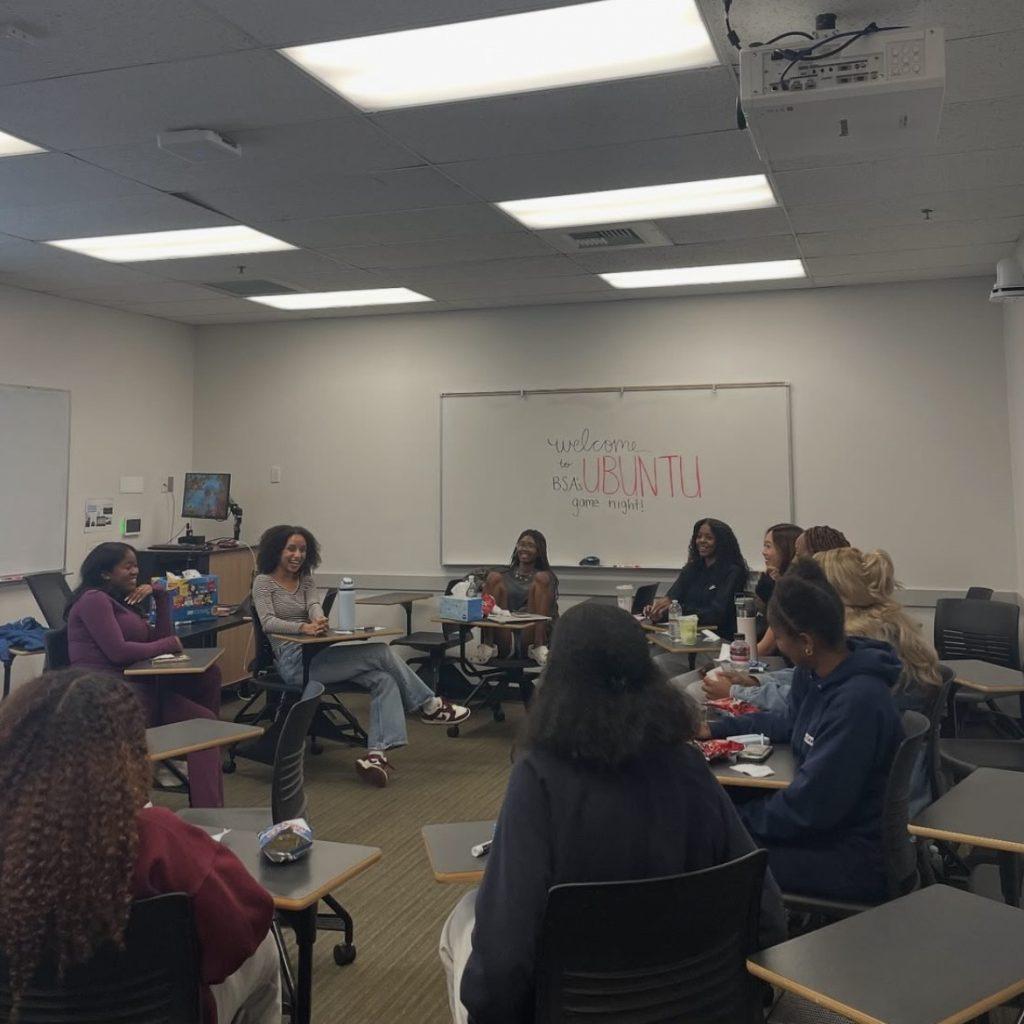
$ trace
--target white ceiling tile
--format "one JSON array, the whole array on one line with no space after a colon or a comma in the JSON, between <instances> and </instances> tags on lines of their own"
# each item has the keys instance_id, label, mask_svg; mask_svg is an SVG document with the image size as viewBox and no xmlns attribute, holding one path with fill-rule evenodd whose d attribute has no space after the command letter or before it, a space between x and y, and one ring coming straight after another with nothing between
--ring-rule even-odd
<instances>
[{"instance_id":1,"label":"white ceiling tile","mask_svg":"<svg viewBox=\"0 0 1024 1024\"><path fill-rule=\"evenodd\" d=\"M1024 230L1024 215L1017 217L972 221L935 221L850 231L804 233L797 238L805 256L820 256L883 252L899 249L923 249L964 245L1011 242L1019 238Z\"/></svg>"},{"instance_id":2,"label":"white ceiling tile","mask_svg":"<svg viewBox=\"0 0 1024 1024\"><path fill-rule=\"evenodd\" d=\"M339 264L330 258L302 250L286 250L280 251L185 259L150 261L138 265L139 269L149 275L172 280L190 282L205 282L235 280L242 276L261 279L269 277L274 278L291 273L328 273L338 268ZM239 272L239 267L245 267L244 272Z\"/></svg>"},{"instance_id":3,"label":"white ceiling tile","mask_svg":"<svg viewBox=\"0 0 1024 1024\"><path fill-rule=\"evenodd\" d=\"M468 205L458 205L385 213L269 222L272 226L275 236L295 244L317 249L347 245L397 244L500 233L524 233L522 226L489 204L475 203ZM253 226L259 226L261 221L253 221Z\"/></svg>"},{"instance_id":4,"label":"white ceiling tile","mask_svg":"<svg viewBox=\"0 0 1024 1024\"><path fill-rule=\"evenodd\" d=\"M94 259L35 242L21 241L0 246L0 281L38 290L62 289L73 287L85 288L145 282L146 276L125 265Z\"/></svg>"},{"instance_id":5,"label":"white ceiling tile","mask_svg":"<svg viewBox=\"0 0 1024 1024\"><path fill-rule=\"evenodd\" d=\"M662 247L613 250L574 255L574 260L581 266L595 273L715 265L799 258L799 253L793 235L775 235L755 238Z\"/></svg>"},{"instance_id":6,"label":"white ceiling tile","mask_svg":"<svg viewBox=\"0 0 1024 1024\"><path fill-rule=\"evenodd\" d=\"M65 297L102 304L108 302L112 304L158 302L181 302L191 300L207 300L214 294L207 290L190 284L155 280L142 280L136 283L102 286L104 287L55 289L55 292Z\"/></svg>"},{"instance_id":7,"label":"white ceiling tile","mask_svg":"<svg viewBox=\"0 0 1024 1024\"><path fill-rule=\"evenodd\" d=\"M275 52L257 50L73 76L0 87L0 128L50 149L75 150L142 142L154 142L158 132L190 128L208 128L227 133L280 123L321 120L353 112L343 101Z\"/></svg>"},{"instance_id":8,"label":"white ceiling tile","mask_svg":"<svg viewBox=\"0 0 1024 1024\"><path fill-rule=\"evenodd\" d=\"M865 272L876 272L883 273L894 270L976 265L987 267L993 272L997 261L1013 253L1014 243L1008 243L954 246L924 250L900 250L885 252L818 257L810 257L805 261L808 270L817 281L819 275L832 276Z\"/></svg>"},{"instance_id":9,"label":"white ceiling tile","mask_svg":"<svg viewBox=\"0 0 1024 1024\"><path fill-rule=\"evenodd\" d=\"M1024 186L1011 186L1002 188L919 194L871 201L819 204L795 207L790 212L794 228L798 233L872 227L884 227L897 224L914 224L923 221L922 209L932 209L931 219L939 221L975 220L1024 215Z\"/></svg>"},{"instance_id":10,"label":"white ceiling tile","mask_svg":"<svg viewBox=\"0 0 1024 1024\"><path fill-rule=\"evenodd\" d=\"M14 24L32 37L32 44L5 46L0 67L0 85L247 49L256 45L250 36L190 0L89 0L75 4L62 0L5 0L2 7L4 24Z\"/></svg>"},{"instance_id":11,"label":"white ceiling tile","mask_svg":"<svg viewBox=\"0 0 1024 1024\"><path fill-rule=\"evenodd\" d=\"M397 272L410 288L420 284L427 288L433 282L458 282L491 281L500 283L511 280L538 279L560 276L578 276L587 272L567 257L557 256L541 256L516 259L502 259L483 261L473 264L449 264L435 267L409 268Z\"/></svg>"},{"instance_id":12,"label":"white ceiling tile","mask_svg":"<svg viewBox=\"0 0 1024 1024\"><path fill-rule=\"evenodd\" d=\"M119 302L117 307L136 312L174 319L176 314L205 314L220 315L246 312L251 305L247 300L228 297L219 298L213 293L208 293L207 297L196 300L161 302Z\"/></svg>"},{"instance_id":13,"label":"white ceiling tile","mask_svg":"<svg viewBox=\"0 0 1024 1024\"><path fill-rule=\"evenodd\" d=\"M487 299L498 301L513 298L537 297L550 294L573 294L577 295L606 292L613 289L597 276L580 274L573 276L496 280L492 279L480 280L467 279L449 282L434 282L426 287L432 298L447 301L465 298L474 299Z\"/></svg>"},{"instance_id":14,"label":"white ceiling tile","mask_svg":"<svg viewBox=\"0 0 1024 1024\"><path fill-rule=\"evenodd\" d=\"M737 86L731 70L720 67L665 75L386 112L372 116L374 121L432 161L439 163L497 156L501 154L532 153L729 130L736 127Z\"/></svg>"},{"instance_id":15,"label":"white ceiling tile","mask_svg":"<svg viewBox=\"0 0 1024 1024\"><path fill-rule=\"evenodd\" d=\"M323 216L380 212L469 203L474 198L432 167L416 167L360 176L354 175L307 181L297 188L272 186L235 190L194 190L192 196L210 207L246 223L261 222L272 235L272 221L308 218Z\"/></svg>"},{"instance_id":16,"label":"white ceiling tile","mask_svg":"<svg viewBox=\"0 0 1024 1024\"><path fill-rule=\"evenodd\" d=\"M509 258L552 254L552 249L537 236L529 233L508 234L411 243L398 245L352 246L324 249L328 253L351 265L366 268L388 268L395 269L501 258Z\"/></svg>"},{"instance_id":17,"label":"white ceiling tile","mask_svg":"<svg viewBox=\"0 0 1024 1024\"><path fill-rule=\"evenodd\" d=\"M1019 24L1022 5L1018 4L1018 28L1012 31L1000 24L989 22L992 34L947 42L947 76L945 102L954 103L971 100L1024 95L1024 25Z\"/></svg>"},{"instance_id":18,"label":"white ceiling tile","mask_svg":"<svg viewBox=\"0 0 1024 1024\"><path fill-rule=\"evenodd\" d=\"M768 209L741 211L727 213L664 219L657 221L658 225L674 243L681 244L749 238L760 236L784 234L790 231L789 224L785 211L780 207Z\"/></svg>"},{"instance_id":19,"label":"white ceiling tile","mask_svg":"<svg viewBox=\"0 0 1024 1024\"><path fill-rule=\"evenodd\" d=\"M980 150L992 150L1024 145L1024 117L1021 112L1024 99L1020 95L945 104L935 150L941 152L950 152Z\"/></svg>"},{"instance_id":20,"label":"white ceiling tile","mask_svg":"<svg viewBox=\"0 0 1024 1024\"><path fill-rule=\"evenodd\" d=\"M185 192L201 189L257 187L276 183L291 185L309 179L411 166L424 163L420 157L396 142L364 118L343 117L295 124L269 126L231 133L228 140L240 148L241 155L236 158L204 163L187 162L159 148L154 138L130 145L80 150L75 153L79 158L166 191Z\"/></svg>"},{"instance_id":21,"label":"white ceiling tile","mask_svg":"<svg viewBox=\"0 0 1024 1024\"><path fill-rule=\"evenodd\" d=\"M332 269L303 268L292 267L283 272L272 275L272 279L301 291L310 292L321 292L401 286L402 282L376 272L362 269L345 267L339 264Z\"/></svg>"},{"instance_id":22,"label":"white ceiling tile","mask_svg":"<svg viewBox=\"0 0 1024 1024\"><path fill-rule=\"evenodd\" d=\"M573 4L581 0L431 0L428 4L422 0L291 0L286 3L254 2L250 0L206 0L208 6L264 43L278 47L389 32L429 25L471 20L532 9L551 8Z\"/></svg>"},{"instance_id":23,"label":"white ceiling tile","mask_svg":"<svg viewBox=\"0 0 1024 1024\"><path fill-rule=\"evenodd\" d=\"M919 269L902 269L883 272L867 272L839 275L825 275L815 276L814 282L817 287L845 286L863 284L893 283L922 280L950 279L976 277L983 279L987 282L978 286L978 297L988 295L993 277L993 268L979 265L966 266L953 266L931 267Z\"/></svg>"},{"instance_id":24,"label":"white ceiling tile","mask_svg":"<svg viewBox=\"0 0 1024 1024\"><path fill-rule=\"evenodd\" d=\"M42 153L0 159L0 208L18 208L26 206L95 202L125 196L152 194L147 186L94 167L61 153Z\"/></svg>"},{"instance_id":25,"label":"white ceiling tile","mask_svg":"<svg viewBox=\"0 0 1024 1024\"><path fill-rule=\"evenodd\" d=\"M0 207L0 230L27 239L75 238L114 234L225 226L234 222L202 207L163 193L152 192L147 195L129 196L105 202L46 206Z\"/></svg>"},{"instance_id":26,"label":"white ceiling tile","mask_svg":"<svg viewBox=\"0 0 1024 1024\"><path fill-rule=\"evenodd\" d=\"M444 164L441 170L483 199L499 201L759 173L763 169L747 133L734 130L704 135L672 138L567 151Z\"/></svg>"}]
</instances>

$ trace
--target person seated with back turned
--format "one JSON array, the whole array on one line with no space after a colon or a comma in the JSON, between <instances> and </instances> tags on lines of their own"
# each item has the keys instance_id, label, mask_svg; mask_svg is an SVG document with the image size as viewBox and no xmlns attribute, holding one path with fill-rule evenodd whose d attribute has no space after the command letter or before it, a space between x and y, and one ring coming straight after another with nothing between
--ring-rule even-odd
<instances>
[{"instance_id":1,"label":"person seated with back turned","mask_svg":"<svg viewBox=\"0 0 1024 1024\"><path fill-rule=\"evenodd\" d=\"M509 611L557 617L558 580L549 563L545 536L539 530L527 529L520 534L513 549L508 568L490 571L485 578L483 593L493 597L496 605ZM496 657L509 657L513 639L507 630L483 630L482 642L474 649L471 661L482 666ZM546 663L551 622L540 622L519 634L528 655L542 665Z\"/></svg>"},{"instance_id":2,"label":"person seated with back turned","mask_svg":"<svg viewBox=\"0 0 1024 1024\"><path fill-rule=\"evenodd\" d=\"M768 608L768 619L783 654L794 663L794 677L785 709L717 720L702 730L715 738L762 733L773 743L790 743L797 767L790 787L740 804L738 812L757 843L768 850L770 868L784 891L857 902L875 902L886 898L885 873L881 836L883 804L892 762L904 732L891 692L903 669L890 644L860 637L846 637L842 601L813 559L797 559L778 582Z\"/></svg>"},{"instance_id":3,"label":"person seated with back turned","mask_svg":"<svg viewBox=\"0 0 1024 1024\"><path fill-rule=\"evenodd\" d=\"M645 879L705 869L743 856L755 848L725 792L709 771L701 751L692 743L697 725L692 704L671 688L649 655L645 634L629 613L612 606L584 603L569 609L554 628L544 687L538 692L525 723L521 755L513 766L481 887L461 898L443 928L439 952L447 975L451 1013L456 1024L525 1024L534 1020L533 980L548 889L562 883ZM786 936L779 890L767 874L761 901L760 940L766 946Z\"/></svg>"},{"instance_id":4,"label":"person seated with back turned","mask_svg":"<svg viewBox=\"0 0 1024 1024\"><path fill-rule=\"evenodd\" d=\"M419 711L421 720L429 724L450 725L466 721L470 710L436 696L390 647L382 644L346 643L324 647L311 662L309 678L329 687L332 683L351 682L370 691L371 706L367 754L356 760L356 773L362 780L383 788L388 783L391 766L385 751L407 744L406 712ZM328 633L328 622L318 598L312 573L320 564L320 547L313 534L302 526L280 525L267 529L261 537L257 557L258 574L253 583L253 605L264 633L318 636ZM302 645L270 637L280 677L298 691L303 683Z\"/></svg>"},{"instance_id":5,"label":"person seated with back turned","mask_svg":"<svg viewBox=\"0 0 1024 1024\"><path fill-rule=\"evenodd\" d=\"M171 610L171 595L158 587L139 583L139 569L136 550L125 543L105 542L96 546L86 557L80 569L80 583L71 596L65 612L70 666L88 668L119 674L134 662L183 651L181 641L174 633ZM221 671L213 664L200 674L133 676L130 685L144 709L147 727L205 718L219 718L221 694ZM194 807L219 807L223 805L223 786L220 751L213 749L187 754L190 799ZM156 606L155 626L148 625L147 607L151 597Z\"/></svg>"},{"instance_id":6,"label":"person seated with back turned","mask_svg":"<svg viewBox=\"0 0 1024 1024\"><path fill-rule=\"evenodd\" d=\"M207 1024L279 1024L281 1009L279 957L271 931L274 902L231 851L167 809L147 806L151 773L141 707L127 684L115 676L83 669L67 669L27 682L0 706L0 790L5 794L0 828L0 951L6 959L14 1009L27 994L37 969L47 961L63 969L86 963L100 949L122 943L132 901L174 892L190 896L197 945L203 1021Z\"/></svg>"}]
</instances>

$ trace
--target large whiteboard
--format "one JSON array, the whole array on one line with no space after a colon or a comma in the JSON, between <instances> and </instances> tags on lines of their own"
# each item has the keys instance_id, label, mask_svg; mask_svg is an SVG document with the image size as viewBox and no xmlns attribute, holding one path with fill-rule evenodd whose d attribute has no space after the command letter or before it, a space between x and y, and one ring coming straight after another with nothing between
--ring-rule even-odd
<instances>
[{"instance_id":1,"label":"large whiteboard","mask_svg":"<svg viewBox=\"0 0 1024 1024\"><path fill-rule=\"evenodd\" d=\"M65 569L70 433L70 392L62 390L4 385L0 384L0 552L0 576L19 575L32 572Z\"/></svg>"},{"instance_id":2,"label":"large whiteboard","mask_svg":"<svg viewBox=\"0 0 1024 1024\"><path fill-rule=\"evenodd\" d=\"M546 535L552 565L571 566L587 555L598 555L603 566L677 567L684 562L693 522L705 516L724 520L734 528L749 562L757 567L765 527L793 518L790 396L787 384L750 384L441 395L441 562L448 566L504 563L522 529L536 528Z\"/></svg>"}]
</instances>

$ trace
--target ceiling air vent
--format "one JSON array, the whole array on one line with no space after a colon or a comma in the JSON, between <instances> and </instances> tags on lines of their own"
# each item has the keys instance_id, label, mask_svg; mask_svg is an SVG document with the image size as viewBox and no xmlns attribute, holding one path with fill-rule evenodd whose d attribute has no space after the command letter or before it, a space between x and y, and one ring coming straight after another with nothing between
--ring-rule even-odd
<instances>
[{"instance_id":1,"label":"ceiling air vent","mask_svg":"<svg viewBox=\"0 0 1024 1024\"><path fill-rule=\"evenodd\" d=\"M641 248L672 245L671 241L652 221L628 224L599 225L568 229L561 229L539 232L561 251L567 253L579 253L628 248Z\"/></svg>"},{"instance_id":2,"label":"ceiling air vent","mask_svg":"<svg viewBox=\"0 0 1024 1024\"><path fill-rule=\"evenodd\" d=\"M211 282L203 283L206 287L240 297L286 294L295 293L296 289L269 280L249 279L239 279L223 282Z\"/></svg>"}]
</instances>

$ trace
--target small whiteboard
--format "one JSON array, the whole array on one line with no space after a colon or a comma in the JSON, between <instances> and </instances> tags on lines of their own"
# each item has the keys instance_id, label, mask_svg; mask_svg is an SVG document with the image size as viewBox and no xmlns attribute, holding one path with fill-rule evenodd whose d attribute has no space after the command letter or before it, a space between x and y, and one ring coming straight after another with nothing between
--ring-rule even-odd
<instances>
[{"instance_id":1,"label":"small whiteboard","mask_svg":"<svg viewBox=\"0 0 1024 1024\"><path fill-rule=\"evenodd\" d=\"M70 428L70 393L66 390L0 385L0 566L0 577L65 569L68 498Z\"/></svg>"},{"instance_id":2,"label":"small whiteboard","mask_svg":"<svg viewBox=\"0 0 1024 1024\"><path fill-rule=\"evenodd\" d=\"M441 562L449 566L503 564L521 530L534 527L546 535L552 565L571 566L587 555L597 555L604 566L677 568L684 563L693 522L704 517L721 519L733 526L748 561L758 567L765 528L793 518L790 395L788 384L758 384L460 394L441 395Z\"/></svg>"}]
</instances>

